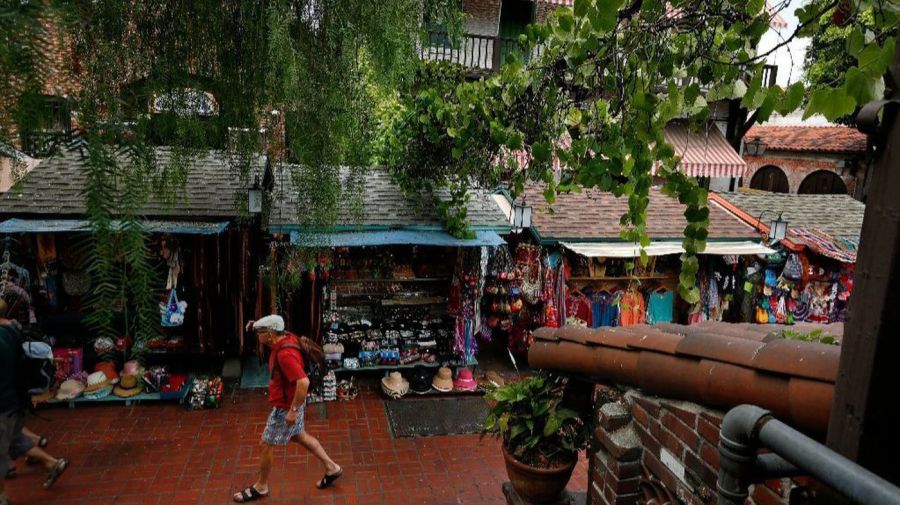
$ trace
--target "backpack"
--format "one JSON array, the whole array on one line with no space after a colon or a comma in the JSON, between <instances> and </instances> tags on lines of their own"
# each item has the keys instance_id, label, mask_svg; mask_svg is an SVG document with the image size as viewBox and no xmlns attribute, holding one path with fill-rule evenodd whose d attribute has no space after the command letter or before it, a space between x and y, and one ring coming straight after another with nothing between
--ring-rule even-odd
<instances>
[{"instance_id":1,"label":"backpack","mask_svg":"<svg viewBox=\"0 0 900 505\"><path fill-rule=\"evenodd\" d=\"M51 346L46 343L36 339L30 334L16 330L19 342L15 378L18 396L23 405L30 405L32 396L44 394L50 390L55 376L55 364Z\"/></svg>"},{"instance_id":2,"label":"backpack","mask_svg":"<svg viewBox=\"0 0 900 505\"><path fill-rule=\"evenodd\" d=\"M276 352L272 373L276 373L281 374L279 362L277 354L286 349L293 349L299 351L303 360L306 375L310 382L309 391L314 391L321 387L323 380L324 356L324 352L318 344L309 338L303 336L298 338L300 344L287 344L279 348ZM284 391L284 400L287 401L287 391Z\"/></svg>"}]
</instances>

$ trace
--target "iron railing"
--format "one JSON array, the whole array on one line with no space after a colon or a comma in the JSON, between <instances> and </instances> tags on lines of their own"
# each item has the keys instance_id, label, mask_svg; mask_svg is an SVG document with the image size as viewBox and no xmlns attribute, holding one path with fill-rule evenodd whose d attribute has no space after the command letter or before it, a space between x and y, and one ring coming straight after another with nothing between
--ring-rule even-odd
<instances>
[{"instance_id":1,"label":"iron railing","mask_svg":"<svg viewBox=\"0 0 900 505\"><path fill-rule=\"evenodd\" d=\"M774 418L770 412L752 405L741 405L730 410L723 419L719 446L720 468L717 485L719 505L743 505L748 496L748 486L774 478L810 475L848 498L851 502L862 505L900 505L900 489L866 469ZM769 453L759 454L760 449L768 449Z\"/></svg>"}]
</instances>

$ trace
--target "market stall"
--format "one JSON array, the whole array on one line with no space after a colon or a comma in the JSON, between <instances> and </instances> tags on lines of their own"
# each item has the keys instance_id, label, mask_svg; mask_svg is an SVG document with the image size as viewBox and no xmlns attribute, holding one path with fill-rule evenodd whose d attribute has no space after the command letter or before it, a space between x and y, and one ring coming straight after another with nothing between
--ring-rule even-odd
<instances>
[{"instance_id":1,"label":"market stall","mask_svg":"<svg viewBox=\"0 0 900 505\"><path fill-rule=\"evenodd\" d=\"M768 222L757 217L763 215L777 216L787 229L785 235L777 244L778 253L746 266L747 289L752 292L753 303L745 305L745 312L756 322L789 324L798 322L839 323L846 320L847 305L854 283L856 256L865 208L864 204L846 195L802 195L749 192L712 194L711 198L737 217L758 228L761 233L769 234Z\"/></svg>"},{"instance_id":2,"label":"market stall","mask_svg":"<svg viewBox=\"0 0 900 505\"><path fill-rule=\"evenodd\" d=\"M249 278L252 231L235 223L240 214L234 202L242 190L228 172L227 160L214 153L188 167L188 185L207 188L207 192L189 192L175 203L149 200L139 222L144 237L149 293L159 304L156 322L136 328L133 274L123 251L109 260L114 282L98 278L98 255L84 205L85 168L79 151L67 151L40 164L21 181L14 191L0 196L0 211L8 218L0 223L4 257L0 268L3 297L9 308L7 316L23 325L29 338L50 343L58 363L53 395L46 398L71 405L85 401L126 402L188 398L195 378L218 373L226 356L237 354L244 315L243 300L252 286ZM98 288L117 290L105 298L107 319L97 320ZM118 240L125 223L114 219L110 224L112 240ZM203 396L220 389L216 380L203 382ZM161 149L156 155L164 164L169 151Z\"/></svg>"},{"instance_id":3,"label":"market stall","mask_svg":"<svg viewBox=\"0 0 900 505\"><path fill-rule=\"evenodd\" d=\"M474 191L468 205L471 218L470 235L462 239L446 232L434 207L404 196L385 173L375 169L366 175L361 215L352 216L350 209L342 209L342 219L334 229L310 231L302 226L286 190L283 206L276 210L269 230L281 238L268 269L280 271L276 300L289 317L288 325L322 342L329 374L320 394L322 400L332 400L352 390L351 377L369 370L384 376L383 388L389 397L405 397L411 379L416 378L413 394L466 393L476 388L470 376L478 362L478 335L481 330L481 301L489 261L506 242L498 233L509 233L508 220L489 193ZM297 272L297 283L292 284L289 272ZM431 387L422 388L429 376Z\"/></svg>"},{"instance_id":4,"label":"market stall","mask_svg":"<svg viewBox=\"0 0 900 505\"><path fill-rule=\"evenodd\" d=\"M683 205L655 189L651 189L646 228L650 241L646 246L622 240L620 218L627 210L627 201L610 194L592 190L559 195L550 212L539 187L527 188L525 200L535 205L531 231L535 242L548 252L542 277L553 288L545 299L551 299L553 310L545 310L544 326L577 325L592 327L679 322L686 323L707 320L740 320L737 311L742 299L739 265L775 251L763 245L758 232L711 202L709 208L709 234L705 250L700 254L698 283L701 293L700 303L686 305L676 295L681 267L681 235L685 226ZM648 259L646 265L639 261L642 249Z\"/></svg>"}]
</instances>

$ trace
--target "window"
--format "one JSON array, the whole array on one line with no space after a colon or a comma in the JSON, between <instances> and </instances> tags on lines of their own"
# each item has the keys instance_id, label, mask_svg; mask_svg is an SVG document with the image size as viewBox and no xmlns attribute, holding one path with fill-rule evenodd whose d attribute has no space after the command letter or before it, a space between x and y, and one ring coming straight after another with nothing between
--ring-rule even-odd
<instances>
[{"instance_id":1,"label":"window","mask_svg":"<svg viewBox=\"0 0 900 505\"><path fill-rule=\"evenodd\" d=\"M38 115L31 124L22 127L23 137L23 151L34 157L42 157L52 154L60 141L68 139L71 132L71 115L70 106L66 98L54 96L43 96L41 109Z\"/></svg>"},{"instance_id":2,"label":"window","mask_svg":"<svg viewBox=\"0 0 900 505\"><path fill-rule=\"evenodd\" d=\"M807 176L802 182L798 190L798 194L848 194L846 185L842 179L836 174L830 171L824 170L819 170Z\"/></svg>"},{"instance_id":3,"label":"window","mask_svg":"<svg viewBox=\"0 0 900 505\"><path fill-rule=\"evenodd\" d=\"M761 168L754 173L750 183L750 188L777 193L789 193L789 185L787 177L781 169L773 165L769 165Z\"/></svg>"}]
</instances>

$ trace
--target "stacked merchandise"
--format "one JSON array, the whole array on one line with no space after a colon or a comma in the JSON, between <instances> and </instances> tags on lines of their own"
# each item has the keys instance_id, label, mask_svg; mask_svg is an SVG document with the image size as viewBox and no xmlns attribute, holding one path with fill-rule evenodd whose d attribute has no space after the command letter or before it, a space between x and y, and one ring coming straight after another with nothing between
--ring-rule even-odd
<instances>
[{"instance_id":1,"label":"stacked merchandise","mask_svg":"<svg viewBox=\"0 0 900 505\"><path fill-rule=\"evenodd\" d=\"M214 409L220 407L223 391L223 385L221 377L213 377L196 379L191 387L186 403L187 408L194 410Z\"/></svg>"},{"instance_id":2,"label":"stacked merchandise","mask_svg":"<svg viewBox=\"0 0 900 505\"><path fill-rule=\"evenodd\" d=\"M338 386L336 377L334 371L330 370L324 375L321 386L314 392L310 392L307 397L307 403L315 403L336 401L338 398Z\"/></svg>"},{"instance_id":3,"label":"stacked merchandise","mask_svg":"<svg viewBox=\"0 0 900 505\"><path fill-rule=\"evenodd\" d=\"M453 360L452 341L452 332L449 321L443 318L417 318L411 314L406 314L401 311L389 318L376 323L364 319L346 322L335 321L329 326L324 337L325 341L326 363L330 369L359 369L379 366L386 367L424 363L429 364Z\"/></svg>"},{"instance_id":4,"label":"stacked merchandise","mask_svg":"<svg viewBox=\"0 0 900 505\"><path fill-rule=\"evenodd\" d=\"M541 297L541 279L540 246L522 243L518 245L514 257L506 246L499 246L487 264L480 310L482 322L479 337L483 340L490 340L496 336L507 340L508 347L513 353L521 355L525 353L533 340L531 330L543 324L543 301Z\"/></svg>"}]
</instances>

